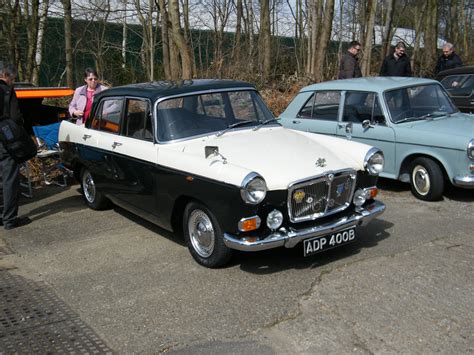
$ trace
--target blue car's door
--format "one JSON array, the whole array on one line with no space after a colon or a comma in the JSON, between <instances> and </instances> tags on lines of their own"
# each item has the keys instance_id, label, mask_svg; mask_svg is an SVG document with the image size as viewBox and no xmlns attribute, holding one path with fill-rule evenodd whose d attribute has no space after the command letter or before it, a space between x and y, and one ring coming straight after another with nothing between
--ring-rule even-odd
<instances>
[{"instance_id":1,"label":"blue car's door","mask_svg":"<svg viewBox=\"0 0 474 355\"><path fill-rule=\"evenodd\" d=\"M381 109L379 100L376 93L360 92L349 92L348 90L345 94L341 120L337 126L337 135L341 137L345 137L356 141L374 146L382 150L384 154L385 160L384 172L380 175L390 177L398 175L398 169L395 165L395 157L396 136L393 128L388 125L388 120L384 115Z\"/></svg>"}]
</instances>

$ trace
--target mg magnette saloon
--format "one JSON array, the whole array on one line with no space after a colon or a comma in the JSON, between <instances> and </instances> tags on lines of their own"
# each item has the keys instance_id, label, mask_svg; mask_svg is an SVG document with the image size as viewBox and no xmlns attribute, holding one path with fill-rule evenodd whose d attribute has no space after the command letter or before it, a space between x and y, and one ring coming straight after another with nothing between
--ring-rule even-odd
<instances>
[{"instance_id":1,"label":"mg magnette saloon","mask_svg":"<svg viewBox=\"0 0 474 355\"><path fill-rule=\"evenodd\" d=\"M232 250L255 251L283 246L289 248L304 244L304 256L345 244L357 238L356 227L367 223L385 210L384 204L374 199L377 193L376 180L383 167L383 154L377 149L367 145L283 128L275 119L254 87L248 83L225 80L192 80L179 82L151 82L108 89L96 97L90 119L82 126L66 121L61 124L59 138L64 163L73 170L81 184L85 203L93 209L104 209L112 202L168 230L182 232L192 255L198 263L208 267L221 266L229 260Z\"/></svg>"},{"instance_id":2,"label":"mg magnette saloon","mask_svg":"<svg viewBox=\"0 0 474 355\"><path fill-rule=\"evenodd\" d=\"M446 182L462 188L474 188L474 116L461 113L456 108L439 82L430 79L389 77L384 77L338 80L316 84L303 88L281 115L281 123L286 127L299 130L346 138L375 146L382 149L385 159L384 169L380 176L410 183L413 194L419 199L433 201L442 197Z\"/></svg>"}]
</instances>

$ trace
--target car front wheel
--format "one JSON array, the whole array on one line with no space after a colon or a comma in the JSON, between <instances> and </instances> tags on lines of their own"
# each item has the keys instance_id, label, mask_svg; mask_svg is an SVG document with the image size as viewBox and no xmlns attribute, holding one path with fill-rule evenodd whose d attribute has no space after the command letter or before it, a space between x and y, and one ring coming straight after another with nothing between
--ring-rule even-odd
<instances>
[{"instance_id":1,"label":"car front wheel","mask_svg":"<svg viewBox=\"0 0 474 355\"><path fill-rule=\"evenodd\" d=\"M95 210L100 210L108 208L110 205L110 201L99 191L98 191L93 178L89 170L84 168L81 173L81 179L82 193L85 201L87 205L91 208Z\"/></svg>"},{"instance_id":2,"label":"car front wheel","mask_svg":"<svg viewBox=\"0 0 474 355\"><path fill-rule=\"evenodd\" d=\"M441 199L444 188L444 181L443 174L439 165L429 158L417 158L412 162L411 169L410 180L412 193L419 199L427 201L435 201Z\"/></svg>"},{"instance_id":3,"label":"car front wheel","mask_svg":"<svg viewBox=\"0 0 474 355\"><path fill-rule=\"evenodd\" d=\"M209 268L214 268L222 266L228 262L233 251L224 244L223 234L215 217L206 207L198 203L192 202L187 205L184 212L183 223L183 230L185 239L191 254L198 263Z\"/></svg>"}]
</instances>

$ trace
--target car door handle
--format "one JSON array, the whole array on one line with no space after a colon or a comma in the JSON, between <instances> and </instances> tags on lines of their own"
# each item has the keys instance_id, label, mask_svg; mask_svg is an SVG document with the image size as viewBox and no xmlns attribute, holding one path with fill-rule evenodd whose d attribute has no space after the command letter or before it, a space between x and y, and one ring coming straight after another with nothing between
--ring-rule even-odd
<instances>
[{"instance_id":1,"label":"car door handle","mask_svg":"<svg viewBox=\"0 0 474 355\"><path fill-rule=\"evenodd\" d=\"M112 147L114 150L117 146L121 146L123 144L118 142L113 142Z\"/></svg>"},{"instance_id":2,"label":"car door handle","mask_svg":"<svg viewBox=\"0 0 474 355\"><path fill-rule=\"evenodd\" d=\"M302 122L298 120L293 120L292 123L295 124L299 124Z\"/></svg>"},{"instance_id":3,"label":"car door handle","mask_svg":"<svg viewBox=\"0 0 474 355\"><path fill-rule=\"evenodd\" d=\"M82 140L88 140L86 139L93 137L90 135L84 134L82 138L84 139Z\"/></svg>"},{"instance_id":4,"label":"car door handle","mask_svg":"<svg viewBox=\"0 0 474 355\"><path fill-rule=\"evenodd\" d=\"M338 128L344 128L346 124L340 123L338 123Z\"/></svg>"}]
</instances>

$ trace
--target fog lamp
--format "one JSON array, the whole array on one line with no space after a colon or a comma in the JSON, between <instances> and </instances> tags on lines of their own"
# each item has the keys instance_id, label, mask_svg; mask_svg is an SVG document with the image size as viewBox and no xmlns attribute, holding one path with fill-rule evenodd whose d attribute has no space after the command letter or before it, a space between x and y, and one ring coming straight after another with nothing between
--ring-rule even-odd
<instances>
[{"instance_id":1,"label":"fog lamp","mask_svg":"<svg viewBox=\"0 0 474 355\"><path fill-rule=\"evenodd\" d=\"M366 202L367 198L367 193L363 189L359 189L355 191L353 199L353 202L355 206L360 207Z\"/></svg>"},{"instance_id":2,"label":"fog lamp","mask_svg":"<svg viewBox=\"0 0 474 355\"><path fill-rule=\"evenodd\" d=\"M273 231L279 228L281 225L283 221L283 214L279 211L275 209L268 214L266 222L268 227L269 228Z\"/></svg>"}]
</instances>

